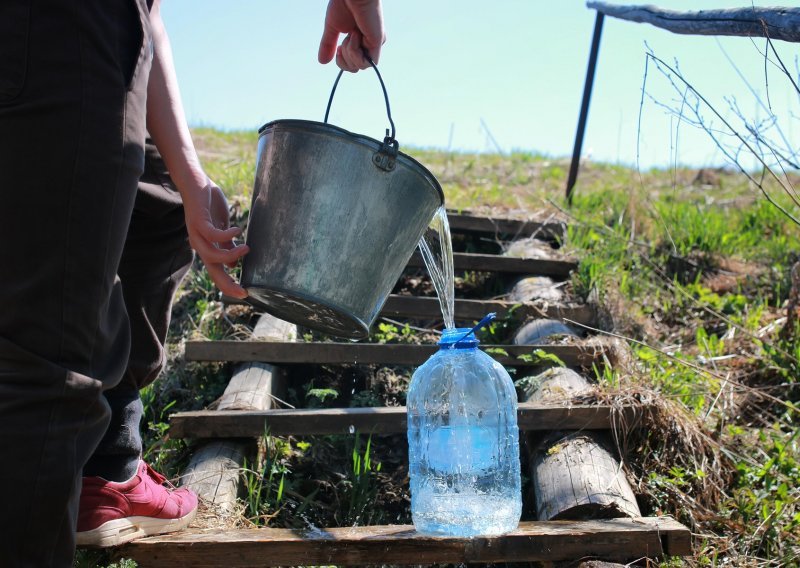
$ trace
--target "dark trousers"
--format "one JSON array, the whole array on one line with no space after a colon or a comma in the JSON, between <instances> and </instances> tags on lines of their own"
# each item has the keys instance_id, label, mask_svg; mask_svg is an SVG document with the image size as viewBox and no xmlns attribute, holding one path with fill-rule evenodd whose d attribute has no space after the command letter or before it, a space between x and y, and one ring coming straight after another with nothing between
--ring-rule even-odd
<instances>
[{"instance_id":1,"label":"dark trousers","mask_svg":"<svg viewBox=\"0 0 800 568\"><path fill-rule=\"evenodd\" d=\"M117 466L141 450L136 423L141 412L135 390L155 375L162 359L161 347L171 295L189 258L180 208L173 196L157 197L136 190L144 165L146 84L152 52L145 0L3 0L0 4L0 290L0 500L0 566L71 566L82 470L102 439L102 445L92 463L96 471ZM151 271L154 265L161 267L160 276ZM129 229L132 214L139 221Z\"/></svg>"}]
</instances>

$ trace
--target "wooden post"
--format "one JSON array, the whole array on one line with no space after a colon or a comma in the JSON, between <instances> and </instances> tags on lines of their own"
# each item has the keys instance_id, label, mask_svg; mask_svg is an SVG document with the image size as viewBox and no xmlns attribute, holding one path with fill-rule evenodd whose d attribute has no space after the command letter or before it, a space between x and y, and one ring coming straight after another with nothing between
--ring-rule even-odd
<instances>
[{"instance_id":1,"label":"wooden post","mask_svg":"<svg viewBox=\"0 0 800 568\"><path fill-rule=\"evenodd\" d=\"M221 514L231 513L235 508L241 480L241 469L247 458L255 456L256 442L251 439L209 440L196 449L182 479L182 485L189 487L203 499L216 507ZM277 406L276 402L282 398L285 385L285 376L282 369L261 362L253 362L238 366L218 403L217 410L266 410ZM259 320L254 330L253 336L261 340L283 341L294 340L297 336L296 326L265 313Z\"/></svg>"},{"instance_id":2,"label":"wooden post","mask_svg":"<svg viewBox=\"0 0 800 568\"><path fill-rule=\"evenodd\" d=\"M568 205L572 205L573 190L577 180L580 158L592 91L599 50L599 46L602 33L604 14L598 11L595 23L588 62L583 95L576 132L572 158L568 175L566 190L566 198Z\"/></svg>"}]
</instances>

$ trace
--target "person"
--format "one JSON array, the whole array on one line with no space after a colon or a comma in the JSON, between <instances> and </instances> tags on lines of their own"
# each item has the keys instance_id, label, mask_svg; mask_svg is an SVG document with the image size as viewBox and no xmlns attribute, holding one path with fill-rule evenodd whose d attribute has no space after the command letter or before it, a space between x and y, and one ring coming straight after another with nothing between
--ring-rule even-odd
<instances>
[{"instance_id":1,"label":"person","mask_svg":"<svg viewBox=\"0 0 800 568\"><path fill-rule=\"evenodd\" d=\"M4 0L0 5L0 191L0 263L7 270L0 283L0 453L3 459L4 513L0 519L0 566L71 566L76 540L91 544L117 544L133 536L179 530L192 519L197 499L189 490L164 487L163 478L141 460L139 388L156 377L163 363L163 346L172 295L189 266L194 248L221 292L238 298L247 294L225 271L248 251L234 240L241 231L228 225L228 211L223 192L205 175L193 146L181 106L168 38L161 19L159 0L38 0ZM368 65L359 50L364 47L376 61L384 39L380 0L330 0L318 58L353 72ZM340 34L347 34L341 46L335 46Z\"/></svg>"}]
</instances>

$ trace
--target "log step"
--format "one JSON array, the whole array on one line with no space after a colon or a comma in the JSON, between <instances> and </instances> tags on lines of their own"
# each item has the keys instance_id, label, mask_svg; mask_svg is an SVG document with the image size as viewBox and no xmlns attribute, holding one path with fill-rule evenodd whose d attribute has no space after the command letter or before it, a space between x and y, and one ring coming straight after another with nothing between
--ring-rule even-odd
<instances>
[{"instance_id":1,"label":"log step","mask_svg":"<svg viewBox=\"0 0 800 568\"><path fill-rule=\"evenodd\" d=\"M465 299L456 298L454 302L454 316L457 322L478 321L490 312L496 312L498 320L513 316L521 321L538 318L568 320L591 326L596 323L596 310L591 304L581 304L559 305L552 302L512 301ZM385 317L398 318L433 319L441 320L442 314L438 298L392 294L387 298L380 315ZM230 305L239 305L248 304L248 301L223 295L223 302ZM252 303L256 309L264 309L257 303Z\"/></svg>"},{"instance_id":2,"label":"log step","mask_svg":"<svg viewBox=\"0 0 800 568\"><path fill-rule=\"evenodd\" d=\"M440 563L550 562L582 558L595 558L624 562L668 556L685 556L691 554L691 539L689 530L675 520L665 517L579 521L522 522L516 530L500 536L467 538L430 537L418 534L412 526L399 525L297 530L276 528L225 530L213 529L184 531L176 534L143 538L123 546L119 551L119 556L135 560L141 568L182 566L235 568L244 566L425 564Z\"/></svg>"},{"instance_id":3,"label":"log step","mask_svg":"<svg viewBox=\"0 0 800 568\"><path fill-rule=\"evenodd\" d=\"M531 302L515 302L491 300L455 299L454 316L457 321L478 321L490 312L496 312L498 320L512 316L522 321L533 318L568 319L586 325L593 325L596 320L595 308L587 304L566 305L538 304ZM441 320L442 314L438 299L434 297L391 295L384 305L380 315L395 318L412 318Z\"/></svg>"},{"instance_id":4,"label":"log step","mask_svg":"<svg viewBox=\"0 0 800 568\"><path fill-rule=\"evenodd\" d=\"M517 238L535 237L542 240L555 241L564 241L568 229L566 223L562 221L548 221L544 222L538 221L501 218L474 215L467 213L448 212L448 219L451 232L468 233L482 233L494 236L505 235Z\"/></svg>"},{"instance_id":5,"label":"log step","mask_svg":"<svg viewBox=\"0 0 800 568\"><path fill-rule=\"evenodd\" d=\"M577 262L573 260L527 258L504 256L493 254L463 253L453 253L454 271L500 272L504 273L549 276L560 278L567 278L577 267ZM419 251L415 250L407 265L412 268L425 268L424 262Z\"/></svg>"},{"instance_id":6,"label":"log step","mask_svg":"<svg viewBox=\"0 0 800 568\"><path fill-rule=\"evenodd\" d=\"M373 364L417 366L425 362L439 348L435 345L317 342L302 343L292 342L248 341L225 340L221 341L188 341L185 345L185 359L191 361L222 361L235 362L256 361L275 364ZM604 347L596 345L487 345L480 347L503 365L516 366L527 366L541 364L541 360L534 356L529 361L527 356L538 350L555 355L568 367L588 366L602 363Z\"/></svg>"},{"instance_id":7,"label":"log step","mask_svg":"<svg viewBox=\"0 0 800 568\"><path fill-rule=\"evenodd\" d=\"M407 427L406 407L362 407L358 408L290 409L252 411L196 411L176 413L170 416L170 436L174 438L232 438L259 437L267 431L273 435L314 435L345 434L357 432L369 434L395 434L405 432ZM518 407L518 424L521 431L578 430L604 430L618 425L628 429L637 427L646 407L598 405L562 406L521 403Z\"/></svg>"}]
</instances>

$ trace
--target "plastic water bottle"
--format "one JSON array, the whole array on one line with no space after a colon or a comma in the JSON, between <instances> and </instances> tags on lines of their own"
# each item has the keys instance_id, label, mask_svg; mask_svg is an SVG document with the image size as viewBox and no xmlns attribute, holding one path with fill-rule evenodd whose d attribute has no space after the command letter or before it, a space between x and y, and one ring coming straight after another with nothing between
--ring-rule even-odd
<instances>
[{"instance_id":1,"label":"plastic water bottle","mask_svg":"<svg viewBox=\"0 0 800 568\"><path fill-rule=\"evenodd\" d=\"M510 377L503 366L478 349L478 341L470 328L445 329L439 344L441 348L414 373L407 397L409 456L412 516L415 527L421 533L462 537L500 534L517 528L521 513L521 490L516 392Z\"/></svg>"}]
</instances>

